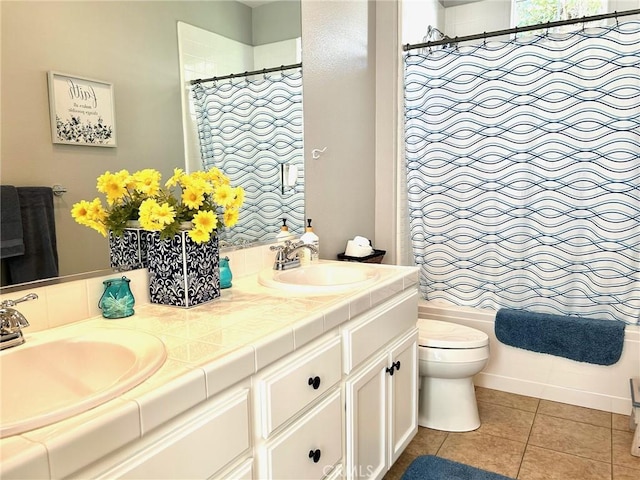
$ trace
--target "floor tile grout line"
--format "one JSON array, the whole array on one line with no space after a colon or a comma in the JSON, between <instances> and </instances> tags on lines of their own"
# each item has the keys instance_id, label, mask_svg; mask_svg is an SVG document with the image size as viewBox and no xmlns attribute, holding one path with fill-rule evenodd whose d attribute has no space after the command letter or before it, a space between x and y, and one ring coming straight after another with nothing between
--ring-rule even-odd
<instances>
[{"instance_id":1,"label":"floor tile grout line","mask_svg":"<svg viewBox=\"0 0 640 480\"><path fill-rule=\"evenodd\" d=\"M525 446L523 451L515 478L519 478L520 473L529 444L530 439L536 419L538 415L538 411L540 406L540 398L536 403L536 407L531 425L526 439Z\"/></svg>"}]
</instances>

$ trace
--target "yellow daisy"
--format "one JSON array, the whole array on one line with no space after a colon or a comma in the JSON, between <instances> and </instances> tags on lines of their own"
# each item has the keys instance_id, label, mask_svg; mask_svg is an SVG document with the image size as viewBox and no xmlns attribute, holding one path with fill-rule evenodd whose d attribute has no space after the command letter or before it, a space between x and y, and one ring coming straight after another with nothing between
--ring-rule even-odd
<instances>
[{"instance_id":1,"label":"yellow daisy","mask_svg":"<svg viewBox=\"0 0 640 480\"><path fill-rule=\"evenodd\" d=\"M190 238L196 243L202 243L206 242L210 240L210 233L205 231L198 228L194 228L187 233Z\"/></svg>"},{"instance_id":2,"label":"yellow daisy","mask_svg":"<svg viewBox=\"0 0 640 480\"><path fill-rule=\"evenodd\" d=\"M223 215L224 223L226 227L232 227L236 224L238 220L239 214L238 210L231 208L227 208L224 213Z\"/></svg>"},{"instance_id":3,"label":"yellow daisy","mask_svg":"<svg viewBox=\"0 0 640 480\"><path fill-rule=\"evenodd\" d=\"M217 226L218 221L216 216L214 212L204 210L206 211L200 211L194 215L193 219L193 223L196 229L202 230L210 234Z\"/></svg>"},{"instance_id":4,"label":"yellow daisy","mask_svg":"<svg viewBox=\"0 0 640 480\"><path fill-rule=\"evenodd\" d=\"M198 209L202 204L204 200L204 196L202 190L194 186L190 186L184 190L182 196L182 200L184 205L191 209Z\"/></svg>"},{"instance_id":5,"label":"yellow daisy","mask_svg":"<svg viewBox=\"0 0 640 480\"><path fill-rule=\"evenodd\" d=\"M214 201L218 204L226 208L232 205L235 199L236 194L235 189L226 184L224 184L217 187L214 193Z\"/></svg>"},{"instance_id":6,"label":"yellow daisy","mask_svg":"<svg viewBox=\"0 0 640 480\"><path fill-rule=\"evenodd\" d=\"M168 179L165 185L166 188L170 188L176 186L179 182L181 178L184 174L184 170L180 168L174 168L174 172L172 177Z\"/></svg>"},{"instance_id":7,"label":"yellow daisy","mask_svg":"<svg viewBox=\"0 0 640 480\"><path fill-rule=\"evenodd\" d=\"M137 192L150 196L156 195L160 189L160 181L161 175L157 170L151 169L143 169L133 174L132 176L134 188Z\"/></svg>"}]
</instances>

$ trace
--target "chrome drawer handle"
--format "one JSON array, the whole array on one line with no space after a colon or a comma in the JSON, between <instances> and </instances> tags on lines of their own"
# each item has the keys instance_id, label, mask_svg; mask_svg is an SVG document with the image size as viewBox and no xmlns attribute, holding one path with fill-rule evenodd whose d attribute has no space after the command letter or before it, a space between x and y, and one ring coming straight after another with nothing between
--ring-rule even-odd
<instances>
[{"instance_id":1,"label":"chrome drawer handle","mask_svg":"<svg viewBox=\"0 0 640 480\"><path fill-rule=\"evenodd\" d=\"M310 377L308 380L308 385L313 387L314 390L317 390L319 388L321 381L320 377L316 376L314 377Z\"/></svg>"}]
</instances>

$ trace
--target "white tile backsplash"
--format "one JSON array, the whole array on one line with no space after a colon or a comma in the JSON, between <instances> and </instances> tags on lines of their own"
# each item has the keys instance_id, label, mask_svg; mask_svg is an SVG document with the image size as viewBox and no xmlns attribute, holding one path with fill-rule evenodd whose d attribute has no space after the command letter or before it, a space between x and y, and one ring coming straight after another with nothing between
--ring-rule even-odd
<instances>
[{"instance_id":1,"label":"white tile backsplash","mask_svg":"<svg viewBox=\"0 0 640 480\"><path fill-rule=\"evenodd\" d=\"M130 288L134 296L136 305L149 304L148 277L147 269L140 269L119 273L115 272L107 275L88 279L76 280L44 287L31 288L0 295L0 301L10 299L14 300L31 292L38 294L38 299L21 303L15 308L26 317L30 324L24 335L71 323L102 315L98 304L104 289L103 282L108 279L118 278L125 276L131 280ZM234 278L239 278L257 273L262 269L272 265L275 254L269 250L269 244L260 246L223 252L220 256L228 256L230 260L230 265Z\"/></svg>"}]
</instances>

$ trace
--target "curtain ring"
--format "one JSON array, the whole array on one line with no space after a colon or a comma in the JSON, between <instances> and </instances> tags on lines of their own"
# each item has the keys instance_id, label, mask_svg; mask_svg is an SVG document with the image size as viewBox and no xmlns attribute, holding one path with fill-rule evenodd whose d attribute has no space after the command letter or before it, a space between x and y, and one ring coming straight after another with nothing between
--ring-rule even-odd
<instances>
[{"instance_id":1,"label":"curtain ring","mask_svg":"<svg viewBox=\"0 0 640 480\"><path fill-rule=\"evenodd\" d=\"M616 23L616 27L619 27L619 19L617 11L618 10L614 11Z\"/></svg>"},{"instance_id":2,"label":"curtain ring","mask_svg":"<svg viewBox=\"0 0 640 480\"><path fill-rule=\"evenodd\" d=\"M483 34L483 46L486 47L487 43L487 38L486 31L484 31Z\"/></svg>"}]
</instances>

